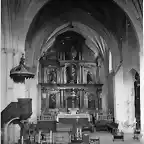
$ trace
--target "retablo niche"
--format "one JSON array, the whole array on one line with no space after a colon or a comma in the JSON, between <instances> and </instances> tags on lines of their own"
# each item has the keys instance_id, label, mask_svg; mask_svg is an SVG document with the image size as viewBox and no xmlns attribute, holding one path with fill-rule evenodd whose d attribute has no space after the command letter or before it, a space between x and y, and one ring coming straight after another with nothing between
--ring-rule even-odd
<instances>
[{"instance_id":1,"label":"retablo niche","mask_svg":"<svg viewBox=\"0 0 144 144\"><path fill-rule=\"evenodd\" d=\"M19 65L11 69L10 73L10 77L12 78L14 82L19 83L24 83L25 81L25 79L34 78L34 73L30 72L29 68L30 70L30 68L25 65L25 61L24 54L22 54L22 57L21 57Z\"/></svg>"}]
</instances>

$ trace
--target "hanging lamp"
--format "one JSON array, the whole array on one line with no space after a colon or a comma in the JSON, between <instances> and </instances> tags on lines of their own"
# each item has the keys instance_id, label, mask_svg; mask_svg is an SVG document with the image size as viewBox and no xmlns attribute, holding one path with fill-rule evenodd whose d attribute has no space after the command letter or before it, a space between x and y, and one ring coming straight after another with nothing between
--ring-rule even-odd
<instances>
[{"instance_id":1,"label":"hanging lamp","mask_svg":"<svg viewBox=\"0 0 144 144\"><path fill-rule=\"evenodd\" d=\"M24 54L22 54L22 57L21 57L19 65L11 69L10 73L10 77L12 78L14 82L19 83L24 83L25 81L25 79L34 78L34 73L33 73L29 71L29 66L28 68L25 64L25 61Z\"/></svg>"}]
</instances>

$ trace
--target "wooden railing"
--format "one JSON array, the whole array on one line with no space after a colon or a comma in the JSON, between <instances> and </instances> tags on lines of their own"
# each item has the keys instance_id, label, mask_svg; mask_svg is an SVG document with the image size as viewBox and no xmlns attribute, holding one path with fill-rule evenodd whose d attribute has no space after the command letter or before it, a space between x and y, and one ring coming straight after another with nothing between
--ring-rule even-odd
<instances>
[{"instance_id":1,"label":"wooden railing","mask_svg":"<svg viewBox=\"0 0 144 144\"><path fill-rule=\"evenodd\" d=\"M66 132L62 133L52 133L52 137L50 137L50 134L45 134L45 139L43 140L41 140L41 144L49 143L52 142L52 144L68 144L71 140L69 134L70 133L64 133Z\"/></svg>"},{"instance_id":2,"label":"wooden railing","mask_svg":"<svg viewBox=\"0 0 144 144\"><path fill-rule=\"evenodd\" d=\"M42 116L38 116L37 119L39 121L55 121L56 119L56 115L40 115Z\"/></svg>"},{"instance_id":3,"label":"wooden railing","mask_svg":"<svg viewBox=\"0 0 144 144\"><path fill-rule=\"evenodd\" d=\"M102 120L113 121L113 117L114 116L105 114L101 114L97 116L96 119L96 120L100 120L98 121Z\"/></svg>"}]
</instances>

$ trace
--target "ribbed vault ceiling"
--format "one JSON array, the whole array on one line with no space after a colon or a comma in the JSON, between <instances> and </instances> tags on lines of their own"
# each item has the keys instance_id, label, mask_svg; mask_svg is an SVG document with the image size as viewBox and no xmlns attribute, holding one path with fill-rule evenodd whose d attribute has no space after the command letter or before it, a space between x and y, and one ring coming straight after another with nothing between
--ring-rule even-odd
<instances>
[{"instance_id":1,"label":"ribbed vault ceiling","mask_svg":"<svg viewBox=\"0 0 144 144\"><path fill-rule=\"evenodd\" d=\"M129 21L124 12L111 0L103 0L99 1L87 0L76 0L78 1L70 0L52 0L42 7L42 8L37 14L33 20L28 31L26 39L26 43L28 43L30 49L32 47L31 45L33 37L37 36L39 31L43 29L43 37L42 34L38 36L42 39L43 39L39 45L39 48L35 48L36 49L40 49L40 51L36 50L35 50L33 54L35 58L33 60L37 59L40 55L38 54L41 53L51 46L55 40L55 36L59 33L66 32L64 31L70 30L63 25L66 25L72 21L75 28L73 30L84 36L86 39L86 43L95 53L100 54L105 57L106 53L106 46L108 49L108 42L111 37L110 35L112 34L118 42L118 44L122 36L123 40L125 39L126 32L125 34L126 28L126 20L128 24L130 22ZM34 44L37 46L38 47L38 45Z\"/></svg>"},{"instance_id":2,"label":"ribbed vault ceiling","mask_svg":"<svg viewBox=\"0 0 144 144\"><path fill-rule=\"evenodd\" d=\"M108 48L106 43L104 39L100 36L99 36L97 32L85 25L77 22L73 22L71 23L73 27L74 28L70 28L69 25L69 23L62 25L62 27L58 29L57 29L50 35L46 41L44 41L44 45L42 47L41 51L41 55L45 52L53 45L54 45L55 40L57 36L61 35L67 31L72 31L76 33L81 35L84 39L85 37L85 42L88 47L95 53L95 57L98 57L96 56L101 55L104 59L105 55L106 48Z\"/></svg>"},{"instance_id":3,"label":"ribbed vault ceiling","mask_svg":"<svg viewBox=\"0 0 144 144\"><path fill-rule=\"evenodd\" d=\"M102 24L118 38L124 35L126 21L126 17L124 12L111 0L100 0L96 1L90 0L61 0L63 1L57 0L52 0L46 4L39 12L34 19L31 25L28 35L27 39L31 39L32 37L36 32L39 29L43 26L49 21L51 21L56 18L65 13L68 12L72 11L74 8L78 8L86 12L91 16ZM69 20L62 17L61 18L62 20L66 22L69 21Z\"/></svg>"}]
</instances>

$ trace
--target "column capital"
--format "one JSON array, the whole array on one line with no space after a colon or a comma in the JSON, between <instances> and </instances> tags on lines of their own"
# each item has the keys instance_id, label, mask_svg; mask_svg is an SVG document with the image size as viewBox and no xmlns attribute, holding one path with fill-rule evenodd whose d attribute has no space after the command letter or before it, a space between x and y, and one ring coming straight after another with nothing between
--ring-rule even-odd
<instances>
[{"instance_id":1,"label":"column capital","mask_svg":"<svg viewBox=\"0 0 144 144\"><path fill-rule=\"evenodd\" d=\"M25 53L21 51L14 48L1 48L1 52L4 53L12 53L14 55L17 53Z\"/></svg>"}]
</instances>

